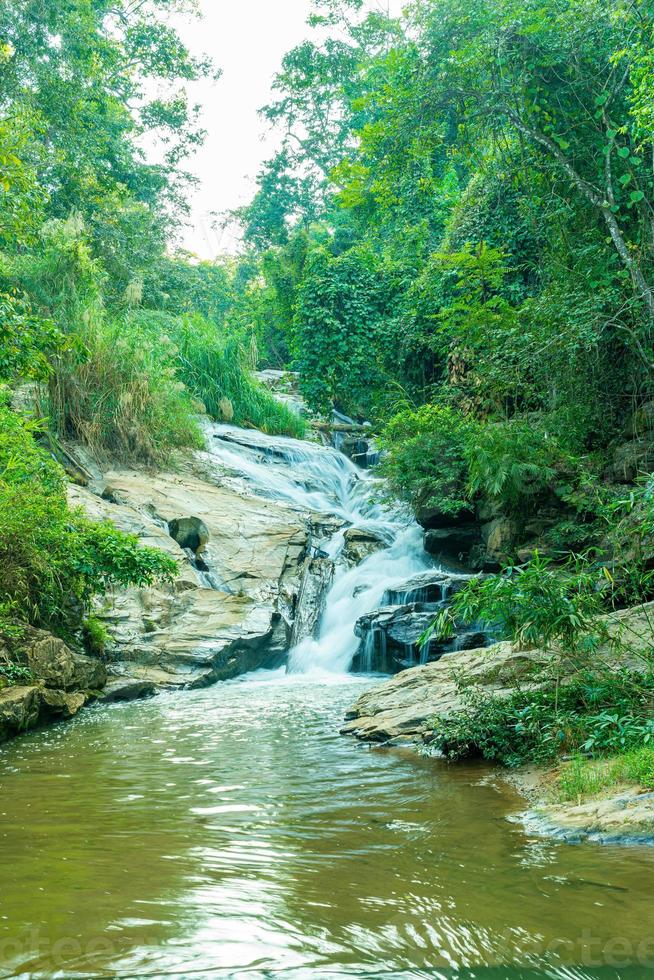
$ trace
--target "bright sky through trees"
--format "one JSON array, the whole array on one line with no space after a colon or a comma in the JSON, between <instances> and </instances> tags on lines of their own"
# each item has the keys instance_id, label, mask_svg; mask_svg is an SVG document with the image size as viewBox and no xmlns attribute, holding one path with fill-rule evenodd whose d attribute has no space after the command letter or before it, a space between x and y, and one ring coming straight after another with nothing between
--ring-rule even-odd
<instances>
[{"instance_id":1,"label":"bright sky through trees","mask_svg":"<svg viewBox=\"0 0 654 980\"><path fill-rule=\"evenodd\" d=\"M222 231L214 229L211 214L223 212L247 203L254 191L254 179L263 161L270 156L276 137L265 136L265 124L258 116L258 109L269 101L272 80L286 52L312 34L306 23L311 7L311 0L201 0L203 19L175 23L193 52L207 52L224 73L218 83L202 82L193 86L193 98L203 105L203 122L208 134L205 144L192 162L191 168L202 184L193 198L193 217L185 238L185 247L204 258L214 257L218 252L234 250L237 244L233 231ZM400 13L404 0L388 0L390 13ZM370 6L387 9L387 0L371 0Z\"/></svg>"}]
</instances>

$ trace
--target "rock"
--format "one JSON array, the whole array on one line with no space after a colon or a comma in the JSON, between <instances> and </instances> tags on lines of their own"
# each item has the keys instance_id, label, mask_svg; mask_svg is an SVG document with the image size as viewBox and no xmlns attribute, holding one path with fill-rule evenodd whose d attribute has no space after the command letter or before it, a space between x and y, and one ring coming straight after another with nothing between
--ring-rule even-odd
<instances>
[{"instance_id":1,"label":"rock","mask_svg":"<svg viewBox=\"0 0 654 980\"><path fill-rule=\"evenodd\" d=\"M209 541L209 532L203 521L195 517L174 518L168 525L170 535L180 546L184 550L189 550L199 556L204 552Z\"/></svg>"},{"instance_id":2,"label":"rock","mask_svg":"<svg viewBox=\"0 0 654 980\"><path fill-rule=\"evenodd\" d=\"M499 698L509 696L518 681L523 689L530 684L537 684L540 672L551 661L552 653L544 650L519 650L506 641L483 649L461 650L445 654L438 661L404 671L363 695L349 712L343 732L368 741L385 742L400 736L429 738L430 720L438 717L444 720L465 706L464 693L472 687ZM654 602L605 616L610 633L616 635L626 630L630 639L630 653L617 656L612 646L607 647L605 662L615 670L635 669L642 670L643 654L654 645ZM574 659L568 666L569 676L575 674Z\"/></svg>"},{"instance_id":3,"label":"rock","mask_svg":"<svg viewBox=\"0 0 654 980\"><path fill-rule=\"evenodd\" d=\"M103 620L111 637L107 653L133 677L144 676L135 667L147 668L154 684L167 687L196 687L262 667L277 666L287 647L294 609L309 544L306 518L281 503L252 496L228 484L200 454L187 462L187 473L158 473L156 478L131 470L115 470L105 476L121 503L116 505L77 487L70 488L71 503L83 506L91 519L111 519L117 527L136 535L143 544L161 548L179 561L179 577L173 586L123 590L114 593L94 611ZM169 525L182 515L192 515L208 532L201 562L211 573L203 574L169 533ZM238 434L238 438L261 441L257 433Z\"/></svg>"},{"instance_id":4,"label":"rock","mask_svg":"<svg viewBox=\"0 0 654 980\"><path fill-rule=\"evenodd\" d=\"M424 543L425 551L446 564L453 563L458 566L471 564L471 553L481 545L481 535L480 528L475 523L466 525L457 525L425 531Z\"/></svg>"},{"instance_id":5,"label":"rock","mask_svg":"<svg viewBox=\"0 0 654 980\"><path fill-rule=\"evenodd\" d=\"M486 550L487 559L500 562L508 558L511 550L515 545L518 535L517 525L507 517L499 517L482 526L481 533Z\"/></svg>"},{"instance_id":6,"label":"rock","mask_svg":"<svg viewBox=\"0 0 654 980\"><path fill-rule=\"evenodd\" d=\"M345 531L344 538L343 558L350 564L354 566L359 564L372 555L387 547L387 543L378 534L359 528L353 527Z\"/></svg>"},{"instance_id":7,"label":"rock","mask_svg":"<svg viewBox=\"0 0 654 980\"><path fill-rule=\"evenodd\" d=\"M467 574L459 574L447 572L439 569L433 569L415 575L408 579L401 580L394 584L386 591L382 600L382 606L402 606L413 603L441 603L446 601L475 576Z\"/></svg>"},{"instance_id":8,"label":"rock","mask_svg":"<svg viewBox=\"0 0 654 980\"><path fill-rule=\"evenodd\" d=\"M85 693L79 692L73 693L59 690L43 689L41 693L41 699L39 721L42 724L57 719L68 720L77 715L87 702L88 697Z\"/></svg>"},{"instance_id":9,"label":"rock","mask_svg":"<svg viewBox=\"0 0 654 980\"><path fill-rule=\"evenodd\" d=\"M630 791L576 805L568 803L540 806L522 815L522 821L529 832L555 837L570 842L589 840L597 842L619 844L654 843L654 793L641 791L638 787L633 787Z\"/></svg>"},{"instance_id":10,"label":"rock","mask_svg":"<svg viewBox=\"0 0 654 980\"><path fill-rule=\"evenodd\" d=\"M635 439L618 446L614 449L612 460L605 472L605 477L620 483L632 483L641 475L650 473L654 471L654 442L648 439Z\"/></svg>"},{"instance_id":11,"label":"rock","mask_svg":"<svg viewBox=\"0 0 654 980\"><path fill-rule=\"evenodd\" d=\"M361 649L354 662L354 669L369 672L393 673L420 662L420 652L418 646L418 641L434 620L437 608L431 605L413 604L408 606L380 608L359 619L355 627L355 635L362 639Z\"/></svg>"},{"instance_id":12,"label":"rock","mask_svg":"<svg viewBox=\"0 0 654 980\"><path fill-rule=\"evenodd\" d=\"M25 639L21 640L17 648L10 651L0 643L0 655L28 667L33 676L49 689L59 689L65 691L85 691L98 690L103 687L106 681L106 669L99 661L75 653L61 640L44 631L31 630Z\"/></svg>"},{"instance_id":13,"label":"rock","mask_svg":"<svg viewBox=\"0 0 654 980\"><path fill-rule=\"evenodd\" d=\"M156 693L156 686L153 680L141 679L133 677L118 677L110 679L103 691L102 700L106 702L117 702L132 701L150 697Z\"/></svg>"},{"instance_id":14,"label":"rock","mask_svg":"<svg viewBox=\"0 0 654 980\"><path fill-rule=\"evenodd\" d=\"M420 640L434 621L442 604L430 603L414 603L408 605L378 609L360 619L355 626L355 634L362 639L361 647L354 662L354 670L366 672L396 673L419 664L437 660L450 651L482 647L487 643L487 634L479 630L470 631L464 628L455 631L454 637L443 640L433 637L421 647Z\"/></svg>"},{"instance_id":15,"label":"rock","mask_svg":"<svg viewBox=\"0 0 654 980\"><path fill-rule=\"evenodd\" d=\"M342 731L367 741L385 742L399 736L423 737L429 735L429 721L435 717L446 718L464 706L463 691L459 684L460 676L466 676L466 685L476 684L491 690L499 696L505 696L509 693L511 681L516 678L526 679L537 673L549 660L549 655L541 651L517 651L507 642L487 648L447 653L438 661L404 671L362 696L348 714L348 722Z\"/></svg>"},{"instance_id":16,"label":"rock","mask_svg":"<svg viewBox=\"0 0 654 980\"><path fill-rule=\"evenodd\" d=\"M36 726L39 720L41 697L40 688L36 686L21 686L8 688L0 691L0 742L24 732Z\"/></svg>"},{"instance_id":17,"label":"rock","mask_svg":"<svg viewBox=\"0 0 654 980\"><path fill-rule=\"evenodd\" d=\"M304 639L316 635L324 609L326 596L334 580L335 566L334 562L328 558L308 558L306 561L295 609L289 644L289 649L295 647Z\"/></svg>"},{"instance_id":18,"label":"rock","mask_svg":"<svg viewBox=\"0 0 654 980\"><path fill-rule=\"evenodd\" d=\"M430 530L443 528L447 529L469 525L474 523L474 515L469 511L462 511L456 515L445 513L437 506L431 505L424 505L416 507L416 521L426 530Z\"/></svg>"}]
</instances>

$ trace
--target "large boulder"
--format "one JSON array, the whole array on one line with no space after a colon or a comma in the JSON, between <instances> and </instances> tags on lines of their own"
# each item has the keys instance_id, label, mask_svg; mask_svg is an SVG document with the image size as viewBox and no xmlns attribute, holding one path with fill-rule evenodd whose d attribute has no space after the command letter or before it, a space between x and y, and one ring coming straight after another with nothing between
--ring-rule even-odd
<instances>
[{"instance_id":1,"label":"large boulder","mask_svg":"<svg viewBox=\"0 0 654 980\"><path fill-rule=\"evenodd\" d=\"M29 686L11 687L0 691L0 742L26 731L36 726L39 720L41 704L41 691L39 686Z\"/></svg>"},{"instance_id":2,"label":"large boulder","mask_svg":"<svg viewBox=\"0 0 654 980\"><path fill-rule=\"evenodd\" d=\"M0 659L22 665L46 688L68 692L73 691L96 691L102 688L106 681L106 669L100 661L80 655L74 652L60 639L44 631L32 630L18 642L13 642L11 651L5 644L0 643Z\"/></svg>"},{"instance_id":3,"label":"large boulder","mask_svg":"<svg viewBox=\"0 0 654 980\"><path fill-rule=\"evenodd\" d=\"M175 584L117 591L96 609L112 637L107 651L112 661L125 664L125 674L143 680L135 666L147 668L147 681L155 677L158 687L197 687L258 668L278 666L287 649L294 621L296 600L309 547L306 517L279 502L260 499L215 471L215 465L200 453L184 473L160 473L155 477L131 470L114 470L105 476L114 491L112 502L76 486L70 489L71 502L82 506L93 520L109 519L119 528L137 536L142 543L165 551L178 561L179 571ZM197 533L202 552L201 569L193 550L184 550L190 539L176 540L171 531L181 537L183 532Z\"/></svg>"},{"instance_id":4,"label":"large boulder","mask_svg":"<svg viewBox=\"0 0 654 980\"><path fill-rule=\"evenodd\" d=\"M485 548L487 561L502 563L508 559L517 542L519 533L517 524L512 520L506 517L498 517L484 525L481 530L482 538Z\"/></svg>"},{"instance_id":5,"label":"large boulder","mask_svg":"<svg viewBox=\"0 0 654 980\"><path fill-rule=\"evenodd\" d=\"M168 525L170 535L180 546L184 550L189 550L200 556L206 549L209 539L209 532L203 521L196 517L174 518Z\"/></svg>"},{"instance_id":6,"label":"large boulder","mask_svg":"<svg viewBox=\"0 0 654 980\"><path fill-rule=\"evenodd\" d=\"M500 696L507 694L514 679L529 678L548 662L550 656L540 651L515 650L510 643L502 643L489 648L452 652L444 655L438 661L404 671L365 694L359 699L347 715L347 723L341 731L367 741L385 742L400 737L409 737L420 742L429 732L431 719L437 717L446 718L464 706L464 692L472 683L492 690ZM466 679L466 686L460 685L463 675Z\"/></svg>"},{"instance_id":7,"label":"large boulder","mask_svg":"<svg viewBox=\"0 0 654 980\"><path fill-rule=\"evenodd\" d=\"M0 690L0 741L4 740L55 720L66 720L75 716L88 701L96 696L106 683L106 668L98 661L75 653L60 639L43 630L29 630L20 640L0 641L0 662L22 666L30 682L24 686L6 687Z\"/></svg>"}]
</instances>

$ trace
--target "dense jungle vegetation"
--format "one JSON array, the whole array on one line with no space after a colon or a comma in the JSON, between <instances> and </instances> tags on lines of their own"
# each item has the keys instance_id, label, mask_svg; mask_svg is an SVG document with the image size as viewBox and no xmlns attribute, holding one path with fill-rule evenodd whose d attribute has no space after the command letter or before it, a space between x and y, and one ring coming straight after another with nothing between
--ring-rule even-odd
<instances>
[{"instance_id":1,"label":"dense jungle vegetation","mask_svg":"<svg viewBox=\"0 0 654 980\"><path fill-rule=\"evenodd\" d=\"M310 410L327 416L333 408L376 426L384 453L382 468L392 492L409 502L428 528L482 522L496 538L492 568L518 558L527 574L500 575L483 591L468 596L467 615L504 620L504 635L541 643L585 636L586 614L633 603L654 594L654 506L650 480L654 459L654 10L649 0L416 0L396 20L359 0L315 0L311 38L285 56L262 120L280 133L279 147L260 173L253 201L235 214L243 229L242 254L208 264L174 250L191 183L185 162L203 138L185 86L218 71L185 48L167 15L193 10L185 0L19 0L0 9L0 373L8 405L27 382L37 387L37 408L30 418L3 408L0 489L15 515L0 531L2 617L9 629L25 621L58 629L79 627L89 597L109 583L171 573L156 558L108 530L91 532L79 515L67 515L57 447L70 438L117 460L158 467L178 449L200 445L197 413L301 437L305 423L271 398L250 376L255 366L296 370ZM49 589L39 592L43 555L52 548L63 562ZM90 534L95 558L89 565L70 556L87 553ZM518 618L501 615L517 598ZM126 548L135 566L115 556Z\"/></svg>"}]
</instances>

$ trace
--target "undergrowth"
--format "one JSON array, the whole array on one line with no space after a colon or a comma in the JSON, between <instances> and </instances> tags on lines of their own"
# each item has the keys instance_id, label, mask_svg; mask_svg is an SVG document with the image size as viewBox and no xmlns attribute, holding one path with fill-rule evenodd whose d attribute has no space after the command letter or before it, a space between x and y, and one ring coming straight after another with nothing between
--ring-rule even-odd
<instances>
[{"instance_id":1,"label":"undergrowth","mask_svg":"<svg viewBox=\"0 0 654 980\"><path fill-rule=\"evenodd\" d=\"M605 759L593 760L583 756L578 756L568 763L558 777L553 792L554 799L558 802L574 801L580 803L623 785L637 785L646 790L654 790L654 746L648 744L634 750L630 750L619 756Z\"/></svg>"},{"instance_id":2,"label":"undergrowth","mask_svg":"<svg viewBox=\"0 0 654 980\"><path fill-rule=\"evenodd\" d=\"M159 550L141 547L135 537L124 534L107 522L91 522L81 511L68 507L63 470L36 443L30 426L5 407L0 407L0 511L3 517L0 527L0 635L19 638L26 626L43 627L67 638L78 632L93 597L104 593L113 586L147 586L158 580L171 580L177 568L175 561Z\"/></svg>"}]
</instances>

